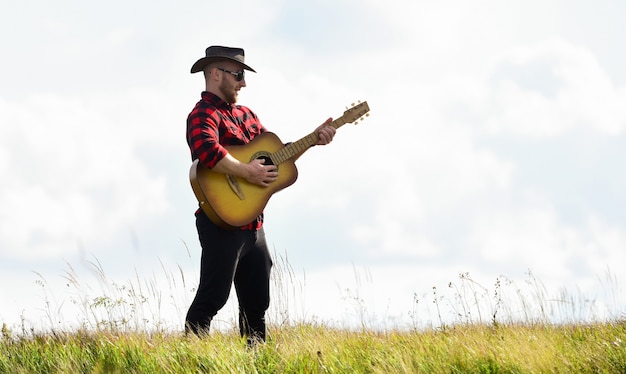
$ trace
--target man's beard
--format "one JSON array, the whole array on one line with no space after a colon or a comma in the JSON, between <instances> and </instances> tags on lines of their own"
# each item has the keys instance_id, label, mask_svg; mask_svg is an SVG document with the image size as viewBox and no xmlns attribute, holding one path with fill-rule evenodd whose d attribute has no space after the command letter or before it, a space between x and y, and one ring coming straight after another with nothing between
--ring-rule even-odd
<instances>
[{"instance_id":1,"label":"man's beard","mask_svg":"<svg viewBox=\"0 0 626 374\"><path fill-rule=\"evenodd\" d=\"M234 88L233 86L229 84L226 80L223 80L222 83L219 88L226 102L233 104L237 102L238 94L238 93Z\"/></svg>"}]
</instances>

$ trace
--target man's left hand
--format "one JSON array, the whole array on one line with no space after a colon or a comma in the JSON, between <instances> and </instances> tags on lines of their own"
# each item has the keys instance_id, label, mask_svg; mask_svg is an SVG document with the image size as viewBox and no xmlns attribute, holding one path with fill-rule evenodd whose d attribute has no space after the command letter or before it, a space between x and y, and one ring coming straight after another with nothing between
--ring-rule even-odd
<instances>
[{"instance_id":1,"label":"man's left hand","mask_svg":"<svg viewBox=\"0 0 626 374\"><path fill-rule=\"evenodd\" d=\"M332 118L328 118L325 122L316 129L319 139L316 145L324 145L328 144L332 141L334 136L336 132L336 129L330 125Z\"/></svg>"}]
</instances>

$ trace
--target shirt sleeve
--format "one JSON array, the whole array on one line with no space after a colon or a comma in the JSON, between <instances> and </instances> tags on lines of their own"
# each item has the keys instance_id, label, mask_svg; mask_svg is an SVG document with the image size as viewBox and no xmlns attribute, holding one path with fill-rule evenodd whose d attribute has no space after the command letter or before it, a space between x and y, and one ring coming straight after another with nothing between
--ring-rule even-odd
<instances>
[{"instance_id":1,"label":"shirt sleeve","mask_svg":"<svg viewBox=\"0 0 626 374\"><path fill-rule=\"evenodd\" d=\"M200 163L209 168L213 168L219 161L225 157L228 152L219 142L219 119L216 115L200 108L196 108L189 116L187 120L187 141L191 152L192 160L199 159Z\"/></svg>"}]
</instances>

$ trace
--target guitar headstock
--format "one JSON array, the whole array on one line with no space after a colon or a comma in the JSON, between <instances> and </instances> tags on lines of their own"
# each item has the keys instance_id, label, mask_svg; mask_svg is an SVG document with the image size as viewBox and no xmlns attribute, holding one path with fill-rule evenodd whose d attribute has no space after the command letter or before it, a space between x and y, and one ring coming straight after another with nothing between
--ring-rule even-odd
<instances>
[{"instance_id":1,"label":"guitar headstock","mask_svg":"<svg viewBox=\"0 0 626 374\"><path fill-rule=\"evenodd\" d=\"M365 102L360 102L356 105L353 103L351 108L346 110L341 118L346 122L344 123L350 123L354 122L355 126L359 120L363 121L363 116L369 116L369 107L366 100Z\"/></svg>"}]
</instances>

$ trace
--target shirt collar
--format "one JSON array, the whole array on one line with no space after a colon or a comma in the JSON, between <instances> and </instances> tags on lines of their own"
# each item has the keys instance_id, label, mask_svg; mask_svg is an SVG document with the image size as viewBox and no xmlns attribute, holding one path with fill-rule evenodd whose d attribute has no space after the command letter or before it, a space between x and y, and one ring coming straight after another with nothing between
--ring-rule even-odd
<instances>
[{"instance_id":1,"label":"shirt collar","mask_svg":"<svg viewBox=\"0 0 626 374\"><path fill-rule=\"evenodd\" d=\"M203 91L201 95L202 96L202 100L214 106L219 108L220 107L228 109L232 109L232 104L229 103L221 99L220 97L213 93L208 91Z\"/></svg>"}]
</instances>

